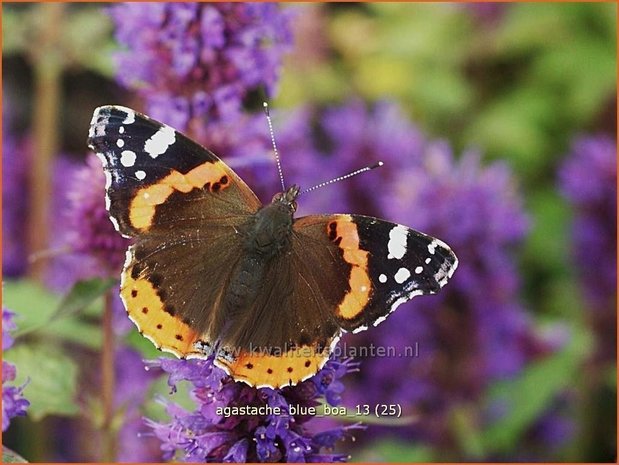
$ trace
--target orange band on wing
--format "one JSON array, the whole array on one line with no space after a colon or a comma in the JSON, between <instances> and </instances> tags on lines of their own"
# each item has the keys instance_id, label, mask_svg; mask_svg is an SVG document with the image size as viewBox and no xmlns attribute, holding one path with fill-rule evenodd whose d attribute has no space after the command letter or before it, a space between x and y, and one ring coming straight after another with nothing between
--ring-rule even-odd
<instances>
[{"instance_id":1,"label":"orange band on wing","mask_svg":"<svg viewBox=\"0 0 619 465\"><path fill-rule=\"evenodd\" d=\"M121 296L125 304L129 317L136 325L141 333L153 342L157 348L174 354L179 357L183 357L194 354L200 354L199 350L194 347L194 343L198 340L198 335L187 325L177 318L166 312L163 304L152 284L145 278L132 279L131 274L131 267L123 271L123 281L121 289Z\"/></svg>"},{"instance_id":2,"label":"orange band on wing","mask_svg":"<svg viewBox=\"0 0 619 465\"><path fill-rule=\"evenodd\" d=\"M230 181L226 173L225 165L221 162L206 162L196 167L185 174L173 170L171 173L154 184L143 188L137 191L129 208L129 217L132 227L141 230L146 230L151 226L157 205L163 204L174 191L187 193L196 188L201 189L208 185L210 192L217 192L230 186Z\"/></svg>"},{"instance_id":3,"label":"orange band on wing","mask_svg":"<svg viewBox=\"0 0 619 465\"><path fill-rule=\"evenodd\" d=\"M343 251L343 259L352 266L349 278L350 291L344 297L337 310L339 316L346 319L352 319L358 316L366 306L369 301L369 294L371 290L371 282L368 273L368 252L360 248L360 244L357 226L349 215L341 215L335 222L335 233L334 242L340 241L338 245ZM327 224L327 234L329 234L331 226Z\"/></svg>"},{"instance_id":4,"label":"orange band on wing","mask_svg":"<svg viewBox=\"0 0 619 465\"><path fill-rule=\"evenodd\" d=\"M321 353L311 346L302 346L302 347L284 352L279 356L255 352L243 351L231 361L221 357L217 358L215 363L238 381L243 381L252 386L277 388L289 385L294 385L314 375L326 362L329 356L330 350L326 347Z\"/></svg>"}]
</instances>

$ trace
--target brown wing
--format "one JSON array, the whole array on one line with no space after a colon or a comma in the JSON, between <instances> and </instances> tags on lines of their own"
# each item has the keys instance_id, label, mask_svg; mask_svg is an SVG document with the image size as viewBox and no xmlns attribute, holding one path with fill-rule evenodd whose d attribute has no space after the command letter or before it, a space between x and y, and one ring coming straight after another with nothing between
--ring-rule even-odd
<instances>
[{"instance_id":1,"label":"brown wing","mask_svg":"<svg viewBox=\"0 0 619 465\"><path fill-rule=\"evenodd\" d=\"M241 251L237 230L261 205L255 195L237 175L212 153L171 128L127 108L116 106L107 106L96 109L91 122L88 143L102 161L106 177L106 198L108 211L117 230L125 236L135 238L135 244L129 248L121 282L121 294L130 317L141 332L160 348L182 356L203 353L196 349L196 341L209 342L220 295Z\"/></svg>"}]
</instances>

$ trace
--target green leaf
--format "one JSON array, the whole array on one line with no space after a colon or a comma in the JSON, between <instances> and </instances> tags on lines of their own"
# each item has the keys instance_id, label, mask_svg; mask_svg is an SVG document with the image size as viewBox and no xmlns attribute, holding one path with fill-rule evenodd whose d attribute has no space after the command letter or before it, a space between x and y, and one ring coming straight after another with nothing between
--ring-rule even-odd
<instances>
[{"instance_id":1,"label":"green leaf","mask_svg":"<svg viewBox=\"0 0 619 465\"><path fill-rule=\"evenodd\" d=\"M84 8L67 16L63 29L63 45L72 63L97 72L105 76L112 77L114 69L113 60L113 53L117 48L113 40L113 26L109 15L101 8Z\"/></svg>"},{"instance_id":2,"label":"green leaf","mask_svg":"<svg viewBox=\"0 0 619 465\"><path fill-rule=\"evenodd\" d=\"M16 11L14 7L6 5L5 4L2 15L2 50L3 56L8 56L12 54L17 54L22 52L26 49L27 41L28 23L27 25L26 17L22 12Z\"/></svg>"},{"instance_id":3,"label":"green leaf","mask_svg":"<svg viewBox=\"0 0 619 465\"><path fill-rule=\"evenodd\" d=\"M3 305L17 313L16 322L18 327L16 336L28 333L46 324L57 306L60 300L58 296L52 293L37 283L27 280L19 280L15 281L5 281L3 284Z\"/></svg>"},{"instance_id":4,"label":"green leaf","mask_svg":"<svg viewBox=\"0 0 619 465\"><path fill-rule=\"evenodd\" d=\"M525 369L520 377L514 380L503 381L494 385L489 392L489 403L507 404L510 411L482 433L481 437L485 451L504 452L509 452L519 440L523 434L544 412L550 405L556 395L573 384L583 361L590 350L591 342L585 333L579 332L574 328L573 338L565 349L542 360L531 364Z\"/></svg>"},{"instance_id":5,"label":"green leaf","mask_svg":"<svg viewBox=\"0 0 619 465\"><path fill-rule=\"evenodd\" d=\"M484 446L481 440L478 427L476 423L477 414L475 406L468 404L464 405L459 405L452 411L450 417L451 429L454 433L460 449L462 450L466 457L481 460L486 456Z\"/></svg>"},{"instance_id":6,"label":"green leaf","mask_svg":"<svg viewBox=\"0 0 619 465\"><path fill-rule=\"evenodd\" d=\"M75 400L77 387L78 368L75 362L57 347L44 343L35 343L33 344L23 344L16 346L4 353L4 358L17 366L17 375L16 384L28 383L24 390L24 395L31 403L27 415L38 421L48 415L65 415L69 416L77 414L79 410Z\"/></svg>"},{"instance_id":7,"label":"green leaf","mask_svg":"<svg viewBox=\"0 0 619 465\"><path fill-rule=\"evenodd\" d=\"M87 307L93 303L97 299L102 296L110 289L116 285L117 280L110 278L105 279L97 278L88 280L78 281L72 288L63 298L53 315L51 316L51 320L55 320L82 312Z\"/></svg>"},{"instance_id":8,"label":"green leaf","mask_svg":"<svg viewBox=\"0 0 619 465\"><path fill-rule=\"evenodd\" d=\"M153 359L163 356L162 352L156 348L154 344L149 340L138 332L136 328L133 328L126 337L125 341L128 346L133 348L140 352L140 353L144 359Z\"/></svg>"},{"instance_id":9,"label":"green leaf","mask_svg":"<svg viewBox=\"0 0 619 465\"><path fill-rule=\"evenodd\" d=\"M98 325L82 321L75 318L52 318L59 311L60 297L52 293L36 283L28 280L19 280L4 282L3 305L10 309L15 311L17 328L15 335L18 338L27 334L34 333L49 338L58 338L96 349L101 345L101 335ZM76 306L79 300L77 295L84 296L88 292L78 293L75 298L69 298L69 304ZM96 313L101 313L99 308Z\"/></svg>"},{"instance_id":10,"label":"green leaf","mask_svg":"<svg viewBox=\"0 0 619 465\"><path fill-rule=\"evenodd\" d=\"M2 463L27 463L27 460L26 460L18 454L10 449L4 446L2 446Z\"/></svg>"},{"instance_id":11,"label":"green leaf","mask_svg":"<svg viewBox=\"0 0 619 465\"><path fill-rule=\"evenodd\" d=\"M432 449L429 447L421 445L412 445L408 442L389 440L375 442L363 449L354 457L354 461L371 462L415 463L425 463L435 461L436 457Z\"/></svg>"}]
</instances>

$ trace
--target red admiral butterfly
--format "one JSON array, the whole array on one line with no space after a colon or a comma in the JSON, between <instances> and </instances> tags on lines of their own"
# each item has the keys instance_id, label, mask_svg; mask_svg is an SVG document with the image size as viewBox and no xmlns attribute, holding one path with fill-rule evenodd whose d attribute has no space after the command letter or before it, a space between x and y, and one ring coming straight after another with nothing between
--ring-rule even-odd
<instances>
[{"instance_id":1,"label":"red admiral butterfly","mask_svg":"<svg viewBox=\"0 0 619 465\"><path fill-rule=\"evenodd\" d=\"M310 377L323 366L342 333L362 331L383 321L398 305L418 295L435 293L447 283L457 266L457 258L444 242L398 224L360 215L341 214L294 217L299 188L296 184L275 195L271 203L263 206L248 186L220 158L170 127L122 106L104 106L95 110L90 127L88 143L102 161L106 177L106 207L118 232L135 240L129 248L121 279L121 295L129 316L143 334L160 349L186 358L205 358L215 353L215 363L236 379L254 386L290 386Z\"/></svg>"}]
</instances>

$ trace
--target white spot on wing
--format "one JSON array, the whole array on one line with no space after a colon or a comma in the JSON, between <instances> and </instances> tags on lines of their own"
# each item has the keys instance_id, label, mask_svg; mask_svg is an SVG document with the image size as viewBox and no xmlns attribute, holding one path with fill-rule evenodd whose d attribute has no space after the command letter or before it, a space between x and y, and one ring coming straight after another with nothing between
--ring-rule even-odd
<instances>
[{"instance_id":1,"label":"white spot on wing","mask_svg":"<svg viewBox=\"0 0 619 465\"><path fill-rule=\"evenodd\" d=\"M146 173L144 171L140 170L139 170L135 172L135 175L138 180L142 180L146 177Z\"/></svg>"},{"instance_id":2,"label":"white spot on wing","mask_svg":"<svg viewBox=\"0 0 619 465\"><path fill-rule=\"evenodd\" d=\"M422 273L423 269L423 267L421 266L419 266L415 268L415 273L418 274Z\"/></svg>"},{"instance_id":3,"label":"white spot on wing","mask_svg":"<svg viewBox=\"0 0 619 465\"><path fill-rule=\"evenodd\" d=\"M126 150L121 153L121 156L120 161L123 166L128 167L132 167L135 163L137 157L136 156L135 152L128 150Z\"/></svg>"},{"instance_id":4,"label":"white spot on wing","mask_svg":"<svg viewBox=\"0 0 619 465\"><path fill-rule=\"evenodd\" d=\"M124 125L123 127L122 125L119 129L119 134L123 134L125 131Z\"/></svg>"},{"instance_id":5,"label":"white spot on wing","mask_svg":"<svg viewBox=\"0 0 619 465\"><path fill-rule=\"evenodd\" d=\"M127 116L123 122L123 124L131 124L135 122L135 113L134 111L127 108L122 107L118 107L116 108L121 109L127 112Z\"/></svg>"},{"instance_id":6,"label":"white spot on wing","mask_svg":"<svg viewBox=\"0 0 619 465\"><path fill-rule=\"evenodd\" d=\"M175 130L168 126L163 126L149 139L145 142L144 149L152 158L156 158L160 155L166 152L170 145L172 145L175 141Z\"/></svg>"},{"instance_id":7,"label":"white spot on wing","mask_svg":"<svg viewBox=\"0 0 619 465\"><path fill-rule=\"evenodd\" d=\"M389 236L388 249L389 252L388 257L390 259L394 258L399 259L403 258L406 253L407 248L408 228L401 225L397 225L389 232Z\"/></svg>"},{"instance_id":8,"label":"white spot on wing","mask_svg":"<svg viewBox=\"0 0 619 465\"><path fill-rule=\"evenodd\" d=\"M385 274L381 274L379 277L379 281L382 283L385 283L387 280L387 276Z\"/></svg>"},{"instance_id":9,"label":"white spot on wing","mask_svg":"<svg viewBox=\"0 0 619 465\"><path fill-rule=\"evenodd\" d=\"M436 240L433 240L427 247L430 254L433 255L435 254L435 251L437 244Z\"/></svg>"},{"instance_id":10,"label":"white spot on wing","mask_svg":"<svg viewBox=\"0 0 619 465\"><path fill-rule=\"evenodd\" d=\"M426 257L425 263L428 264L431 262L431 258L429 256L427 259Z\"/></svg>"},{"instance_id":11,"label":"white spot on wing","mask_svg":"<svg viewBox=\"0 0 619 465\"><path fill-rule=\"evenodd\" d=\"M117 142L116 141L118 147L121 148L124 146L124 140L122 139L118 139Z\"/></svg>"},{"instance_id":12,"label":"white spot on wing","mask_svg":"<svg viewBox=\"0 0 619 465\"><path fill-rule=\"evenodd\" d=\"M400 268L396 274L395 274L394 278L397 283L400 284L404 283L411 275L410 271L406 268Z\"/></svg>"}]
</instances>

